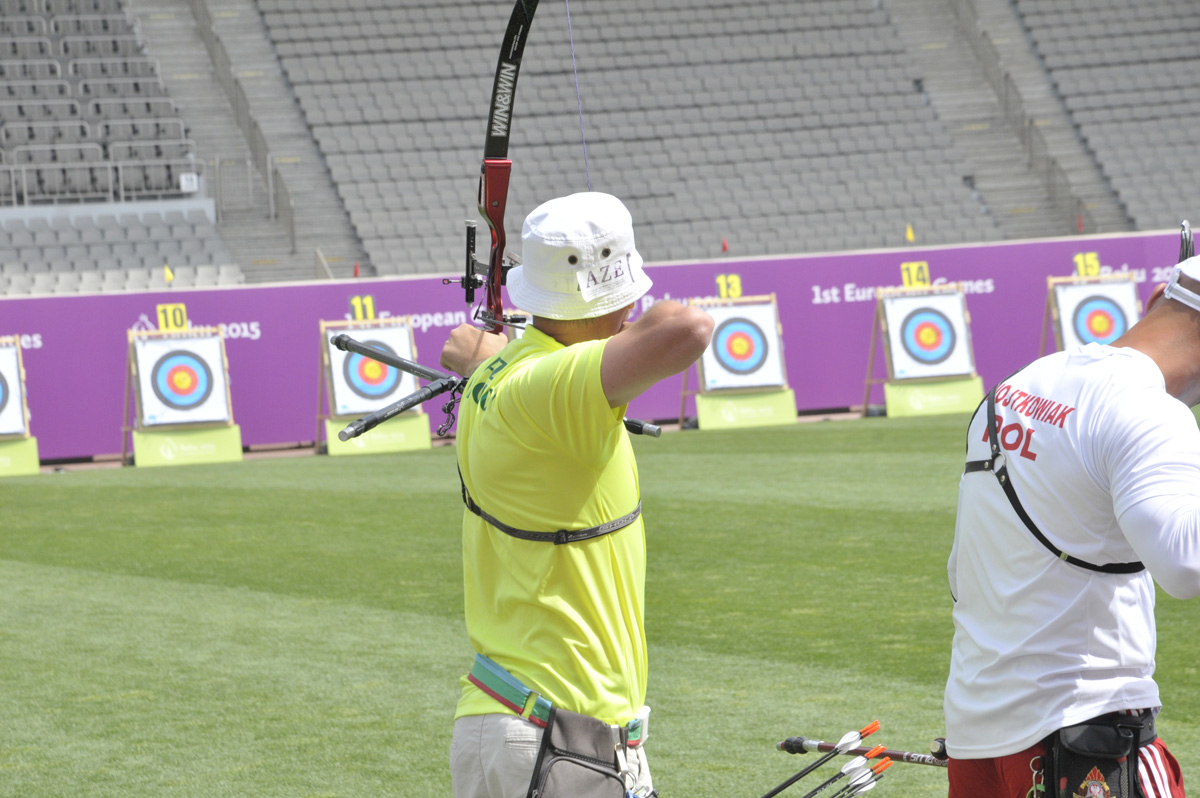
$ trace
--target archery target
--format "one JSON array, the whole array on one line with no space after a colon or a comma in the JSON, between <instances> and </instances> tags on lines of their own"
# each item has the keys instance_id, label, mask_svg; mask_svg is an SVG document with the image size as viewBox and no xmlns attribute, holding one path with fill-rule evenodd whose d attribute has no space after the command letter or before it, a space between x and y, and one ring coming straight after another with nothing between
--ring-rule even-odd
<instances>
[{"instance_id":1,"label":"archery target","mask_svg":"<svg viewBox=\"0 0 1200 798\"><path fill-rule=\"evenodd\" d=\"M348 387L357 395L369 400L389 396L394 392L400 380L400 371L379 361L357 353L350 353L343 361L343 376ZM392 356L398 356L394 349L380 340L363 340L364 344Z\"/></svg>"},{"instance_id":2,"label":"archery target","mask_svg":"<svg viewBox=\"0 0 1200 798\"><path fill-rule=\"evenodd\" d=\"M211 396L213 382L213 376L207 364L193 352L183 349L169 352L160 357L151 370L151 383L155 396L165 405L174 409L186 410L199 406Z\"/></svg>"},{"instance_id":3,"label":"archery target","mask_svg":"<svg viewBox=\"0 0 1200 798\"><path fill-rule=\"evenodd\" d=\"M888 332L886 338L891 378L895 380L966 375L975 373L962 293L946 293L909 295L900 294L881 297Z\"/></svg>"},{"instance_id":4,"label":"archery target","mask_svg":"<svg viewBox=\"0 0 1200 798\"><path fill-rule=\"evenodd\" d=\"M715 305L705 309L714 317L714 331L710 345L702 356L700 363L702 389L706 391L779 387L786 387L776 307L772 301L758 304Z\"/></svg>"},{"instance_id":5,"label":"archery target","mask_svg":"<svg viewBox=\"0 0 1200 798\"><path fill-rule=\"evenodd\" d=\"M0 347L0 436L27 435L25 408L18 349L15 345Z\"/></svg>"},{"instance_id":6,"label":"archery target","mask_svg":"<svg viewBox=\"0 0 1200 798\"><path fill-rule=\"evenodd\" d=\"M933 308L921 307L908 314L901 325L901 340L905 353L918 362L926 364L935 364L943 362L954 352L956 343L956 334L952 324L945 314Z\"/></svg>"},{"instance_id":7,"label":"archery target","mask_svg":"<svg viewBox=\"0 0 1200 798\"><path fill-rule=\"evenodd\" d=\"M713 345L714 354L721 367L735 374L750 374L762 367L766 360L769 347L765 336L761 328L751 320L739 316L725 320L714 332Z\"/></svg>"},{"instance_id":8,"label":"archery target","mask_svg":"<svg viewBox=\"0 0 1200 798\"><path fill-rule=\"evenodd\" d=\"M1060 284L1054 286L1054 296L1058 312L1058 337L1062 349L1089 343L1109 344L1125 333L1139 319L1139 305L1135 283L1131 280L1096 283Z\"/></svg>"},{"instance_id":9,"label":"archery target","mask_svg":"<svg viewBox=\"0 0 1200 798\"><path fill-rule=\"evenodd\" d=\"M232 418L227 389L228 381L224 360L222 339L218 336L186 338L134 338L141 414L140 422L143 427L177 424L210 423L232 423Z\"/></svg>"},{"instance_id":10,"label":"archery target","mask_svg":"<svg viewBox=\"0 0 1200 798\"><path fill-rule=\"evenodd\" d=\"M406 318L396 320L395 324L386 326L328 328L325 332L325 343L328 353L330 370L329 377L331 414L337 416L360 416L376 411L417 390L419 386L415 377L394 367L357 353L339 350L329 341L337 334L346 333L359 342L392 356L409 360L413 360L413 345L411 328Z\"/></svg>"}]
</instances>

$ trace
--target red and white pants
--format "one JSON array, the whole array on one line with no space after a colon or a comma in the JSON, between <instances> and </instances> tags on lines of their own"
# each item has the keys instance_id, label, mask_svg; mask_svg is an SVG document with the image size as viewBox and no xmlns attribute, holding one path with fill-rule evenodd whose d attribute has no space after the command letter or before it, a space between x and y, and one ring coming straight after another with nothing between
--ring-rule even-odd
<instances>
[{"instance_id":1,"label":"red and white pants","mask_svg":"<svg viewBox=\"0 0 1200 798\"><path fill-rule=\"evenodd\" d=\"M1002 757L983 759L949 759L949 798L1040 798L1048 793L1041 793L1044 747L1039 743L1024 751ZM1139 749L1139 764L1140 798L1185 798L1182 776L1178 763L1160 738Z\"/></svg>"}]
</instances>

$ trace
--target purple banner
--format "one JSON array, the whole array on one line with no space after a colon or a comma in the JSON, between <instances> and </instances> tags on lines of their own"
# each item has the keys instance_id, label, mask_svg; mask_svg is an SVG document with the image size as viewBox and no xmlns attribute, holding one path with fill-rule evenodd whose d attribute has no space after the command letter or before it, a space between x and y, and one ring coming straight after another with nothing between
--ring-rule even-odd
<instances>
[{"instance_id":1,"label":"purple banner","mask_svg":"<svg viewBox=\"0 0 1200 798\"><path fill-rule=\"evenodd\" d=\"M320 320L412 315L418 360L434 368L449 329L470 316L459 291L442 285L440 276L135 293L0 299L0 334L21 337L32 426L43 461L119 454L128 380L128 329L158 329L163 306L183 303L189 325L224 327L234 416L247 446L311 442L317 435L317 416L327 408L320 394ZM1177 259L1178 233L1158 232L985 245L880 251L648 266L654 286L636 311L661 298L776 295L782 326L788 378L800 411L841 409L862 404L875 308L875 286L902 286L904 270L922 262L933 283L963 281L978 372L988 386L1038 355L1047 296L1046 277L1075 275L1077 268L1134 272L1143 302ZM662 382L631 405L632 417L669 420L680 415L682 376ZM873 378L886 376L882 340L878 340ZM439 399L425 405L435 427L442 419ZM875 388L871 402L882 402L882 388ZM697 385L694 369L687 379L691 390ZM1050 331L1048 350L1056 348Z\"/></svg>"}]
</instances>

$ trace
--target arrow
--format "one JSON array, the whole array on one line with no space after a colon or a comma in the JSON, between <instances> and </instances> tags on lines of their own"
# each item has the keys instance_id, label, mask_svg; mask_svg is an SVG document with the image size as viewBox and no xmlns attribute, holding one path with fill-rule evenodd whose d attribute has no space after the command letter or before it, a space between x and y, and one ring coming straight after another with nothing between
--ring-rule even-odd
<instances>
[{"instance_id":1,"label":"arrow","mask_svg":"<svg viewBox=\"0 0 1200 798\"><path fill-rule=\"evenodd\" d=\"M893 764L893 761L886 757L867 770L866 774L858 781L853 781L834 794L831 798L846 798L864 793L874 788L875 784L881 779L884 771Z\"/></svg>"},{"instance_id":2,"label":"arrow","mask_svg":"<svg viewBox=\"0 0 1200 798\"><path fill-rule=\"evenodd\" d=\"M808 753L817 751L824 752L832 752L840 745L799 736L787 738L776 745L778 749L790 754ZM885 748L881 755L888 757L894 761L948 768L948 759L929 755ZM860 747L841 752L846 755L858 755L865 754L868 749Z\"/></svg>"},{"instance_id":3,"label":"arrow","mask_svg":"<svg viewBox=\"0 0 1200 798\"><path fill-rule=\"evenodd\" d=\"M845 777L851 776L851 784L856 784L871 777L872 771L867 762L877 756L884 750L884 746L877 746L863 755L856 757L841 768L840 772L831 777L804 796L802 798L813 798L821 792L832 786Z\"/></svg>"},{"instance_id":4,"label":"arrow","mask_svg":"<svg viewBox=\"0 0 1200 798\"><path fill-rule=\"evenodd\" d=\"M838 743L831 746L829 752L795 775L761 797L764 798L771 798L810 773L818 767L838 755L843 754L856 747L861 743L863 737L868 736L880 728L879 720L875 720L859 731L852 731L845 734Z\"/></svg>"}]
</instances>

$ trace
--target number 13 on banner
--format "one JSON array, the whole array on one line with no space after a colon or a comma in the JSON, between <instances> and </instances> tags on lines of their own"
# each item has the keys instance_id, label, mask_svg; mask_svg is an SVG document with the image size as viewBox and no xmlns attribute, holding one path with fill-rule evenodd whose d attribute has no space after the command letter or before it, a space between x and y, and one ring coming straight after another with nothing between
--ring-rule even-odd
<instances>
[{"instance_id":1,"label":"number 13 on banner","mask_svg":"<svg viewBox=\"0 0 1200 798\"><path fill-rule=\"evenodd\" d=\"M188 329L188 324L186 308L184 303L157 304L158 327L160 331L182 331Z\"/></svg>"},{"instance_id":2,"label":"number 13 on banner","mask_svg":"<svg viewBox=\"0 0 1200 798\"><path fill-rule=\"evenodd\" d=\"M718 289L719 297L723 299L733 299L740 298L743 292L740 275L735 273L728 274L719 274L715 277Z\"/></svg>"}]
</instances>

